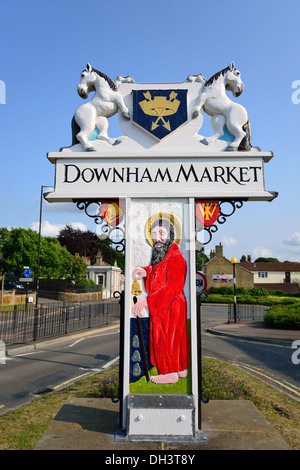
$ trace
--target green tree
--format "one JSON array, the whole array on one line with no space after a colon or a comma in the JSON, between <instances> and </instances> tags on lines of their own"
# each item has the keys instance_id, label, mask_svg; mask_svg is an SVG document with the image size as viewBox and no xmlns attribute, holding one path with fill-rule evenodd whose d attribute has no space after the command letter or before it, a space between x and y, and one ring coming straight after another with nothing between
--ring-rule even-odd
<instances>
[{"instance_id":1,"label":"green tree","mask_svg":"<svg viewBox=\"0 0 300 470\"><path fill-rule=\"evenodd\" d=\"M9 231L5 226L4 228L0 228L0 253L1 251L1 247L4 242L8 239L9 235Z\"/></svg>"},{"instance_id":2,"label":"green tree","mask_svg":"<svg viewBox=\"0 0 300 470\"><path fill-rule=\"evenodd\" d=\"M13 272L17 277L22 275L24 266L28 266L32 271L32 277L37 277L38 251L38 242L39 240L38 233L30 229L18 228L14 228L9 231L2 243L0 248L1 252L1 267L3 272ZM78 278L78 272L83 278L86 272L86 266L76 260L74 256L70 254L66 248L61 246L56 237L41 237L40 254L40 266L39 277L44 278L61 278L70 277L74 280Z\"/></svg>"},{"instance_id":3,"label":"green tree","mask_svg":"<svg viewBox=\"0 0 300 470\"><path fill-rule=\"evenodd\" d=\"M69 276L76 284L80 281L85 278L87 270L87 265L83 258L82 258L78 256L73 256L71 255L68 267Z\"/></svg>"},{"instance_id":4,"label":"green tree","mask_svg":"<svg viewBox=\"0 0 300 470\"><path fill-rule=\"evenodd\" d=\"M196 267L197 271L202 271L203 266L209 261L209 259L205 253L204 251L204 247L203 247L198 251L196 253Z\"/></svg>"},{"instance_id":5,"label":"green tree","mask_svg":"<svg viewBox=\"0 0 300 470\"><path fill-rule=\"evenodd\" d=\"M125 261L124 254L119 252L111 247L111 241L107 238L102 239L98 238L97 234L89 230L85 231L80 230L67 225L59 232L58 239L61 245L66 247L71 254L88 257L90 258L92 264L95 263L97 254L100 253L104 261L112 266L116 261L118 266L124 271L125 265Z\"/></svg>"},{"instance_id":6,"label":"green tree","mask_svg":"<svg viewBox=\"0 0 300 470\"><path fill-rule=\"evenodd\" d=\"M260 257L256 259L255 262L270 262L270 263L274 262L278 263L279 261L278 259L269 257L270 258Z\"/></svg>"},{"instance_id":7,"label":"green tree","mask_svg":"<svg viewBox=\"0 0 300 470\"><path fill-rule=\"evenodd\" d=\"M69 252L74 255L79 253L79 256L91 257L94 252L94 244L98 239L97 234L89 230L87 231L83 231L77 228L68 225L61 229L57 238L60 244L66 247Z\"/></svg>"}]
</instances>

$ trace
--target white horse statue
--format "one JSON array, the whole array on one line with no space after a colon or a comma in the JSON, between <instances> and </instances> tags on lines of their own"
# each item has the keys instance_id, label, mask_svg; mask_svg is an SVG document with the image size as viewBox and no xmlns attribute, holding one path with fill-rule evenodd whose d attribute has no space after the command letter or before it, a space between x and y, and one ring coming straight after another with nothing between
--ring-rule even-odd
<instances>
[{"instance_id":1,"label":"white horse statue","mask_svg":"<svg viewBox=\"0 0 300 470\"><path fill-rule=\"evenodd\" d=\"M245 87L241 79L240 73L235 67L233 61L228 67L215 74L207 82L199 73L197 81L201 81L203 85L200 90L193 112L192 117L195 118L199 115L202 108L209 116L212 116L211 125L215 133L210 137L200 140L204 144L209 145L224 135L224 126L226 125L227 129L234 139L226 148L227 151L236 150L251 150L251 132L250 121L246 109L241 105L231 100L226 94L226 90L232 91L234 97L239 97ZM187 77L191 80L193 77Z\"/></svg>"},{"instance_id":2,"label":"white horse statue","mask_svg":"<svg viewBox=\"0 0 300 470\"><path fill-rule=\"evenodd\" d=\"M80 83L78 85L77 90L80 97L86 99L91 91L96 93L90 101L78 107L75 112L72 122L72 144L81 143L85 151L93 151L95 150L88 139L96 127L99 131L97 139L101 139L113 145L119 143L119 141L108 137L109 123L108 118L116 114L119 108L125 119L130 119L129 111L125 104L121 95L118 91L117 85L123 81L134 81L129 77L125 77L119 76L115 82L101 72L95 69L88 63L85 70L82 71Z\"/></svg>"}]
</instances>

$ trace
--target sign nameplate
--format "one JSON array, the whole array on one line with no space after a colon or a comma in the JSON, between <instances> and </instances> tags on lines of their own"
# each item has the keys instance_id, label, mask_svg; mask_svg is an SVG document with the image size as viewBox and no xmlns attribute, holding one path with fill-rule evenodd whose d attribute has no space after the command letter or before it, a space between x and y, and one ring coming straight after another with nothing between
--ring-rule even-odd
<instances>
[{"instance_id":1,"label":"sign nameplate","mask_svg":"<svg viewBox=\"0 0 300 470\"><path fill-rule=\"evenodd\" d=\"M93 158L62 158L60 154L56 161L56 172L55 191L46 198L50 201L61 200L70 200L88 196L93 197L111 197L117 194L122 198L130 195L175 197L183 193L187 197L208 197L212 195L216 198L232 197L259 200L272 200L275 194L265 191L264 176L264 163L263 156L258 157L230 158L198 157L163 157L159 159L154 157L132 158L107 158L103 157Z\"/></svg>"}]
</instances>

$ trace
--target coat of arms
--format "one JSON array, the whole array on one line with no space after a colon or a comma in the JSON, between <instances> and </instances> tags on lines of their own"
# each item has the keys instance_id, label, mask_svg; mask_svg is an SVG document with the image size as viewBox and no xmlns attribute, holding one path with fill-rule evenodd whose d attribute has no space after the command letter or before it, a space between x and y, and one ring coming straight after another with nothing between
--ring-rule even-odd
<instances>
[{"instance_id":1,"label":"coat of arms","mask_svg":"<svg viewBox=\"0 0 300 470\"><path fill-rule=\"evenodd\" d=\"M132 115L133 122L155 137L160 140L167 136L187 121L187 89L170 89L166 90L133 90L133 117Z\"/></svg>"}]
</instances>

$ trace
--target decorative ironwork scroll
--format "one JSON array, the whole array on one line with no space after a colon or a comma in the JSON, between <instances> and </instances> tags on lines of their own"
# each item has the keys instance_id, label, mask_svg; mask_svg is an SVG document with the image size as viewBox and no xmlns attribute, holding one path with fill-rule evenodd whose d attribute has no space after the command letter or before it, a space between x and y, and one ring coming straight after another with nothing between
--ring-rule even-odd
<instances>
[{"instance_id":1,"label":"decorative ironwork scroll","mask_svg":"<svg viewBox=\"0 0 300 470\"><path fill-rule=\"evenodd\" d=\"M86 201L80 200L73 200L79 210L83 210L88 217L92 218L99 228L100 232L98 235L100 239L108 238L116 251L123 253L125 252L125 232L122 209L119 200L109 201L90 200ZM124 225L118 225L122 223Z\"/></svg>"},{"instance_id":2,"label":"decorative ironwork scroll","mask_svg":"<svg viewBox=\"0 0 300 470\"><path fill-rule=\"evenodd\" d=\"M219 212L218 217L214 223L208 226L202 225L196 217L196 249L198 250L212 241L213 234L217 232L219 228L217 224L223 224L226 222L227 218L233 215L237 209L240 209L245 201L246 200L224 200L219 202ZM199 241L198 236L203 230L208 240ZM229 205L229 207L225 205Z\"/></svg>"}]
</instances>

